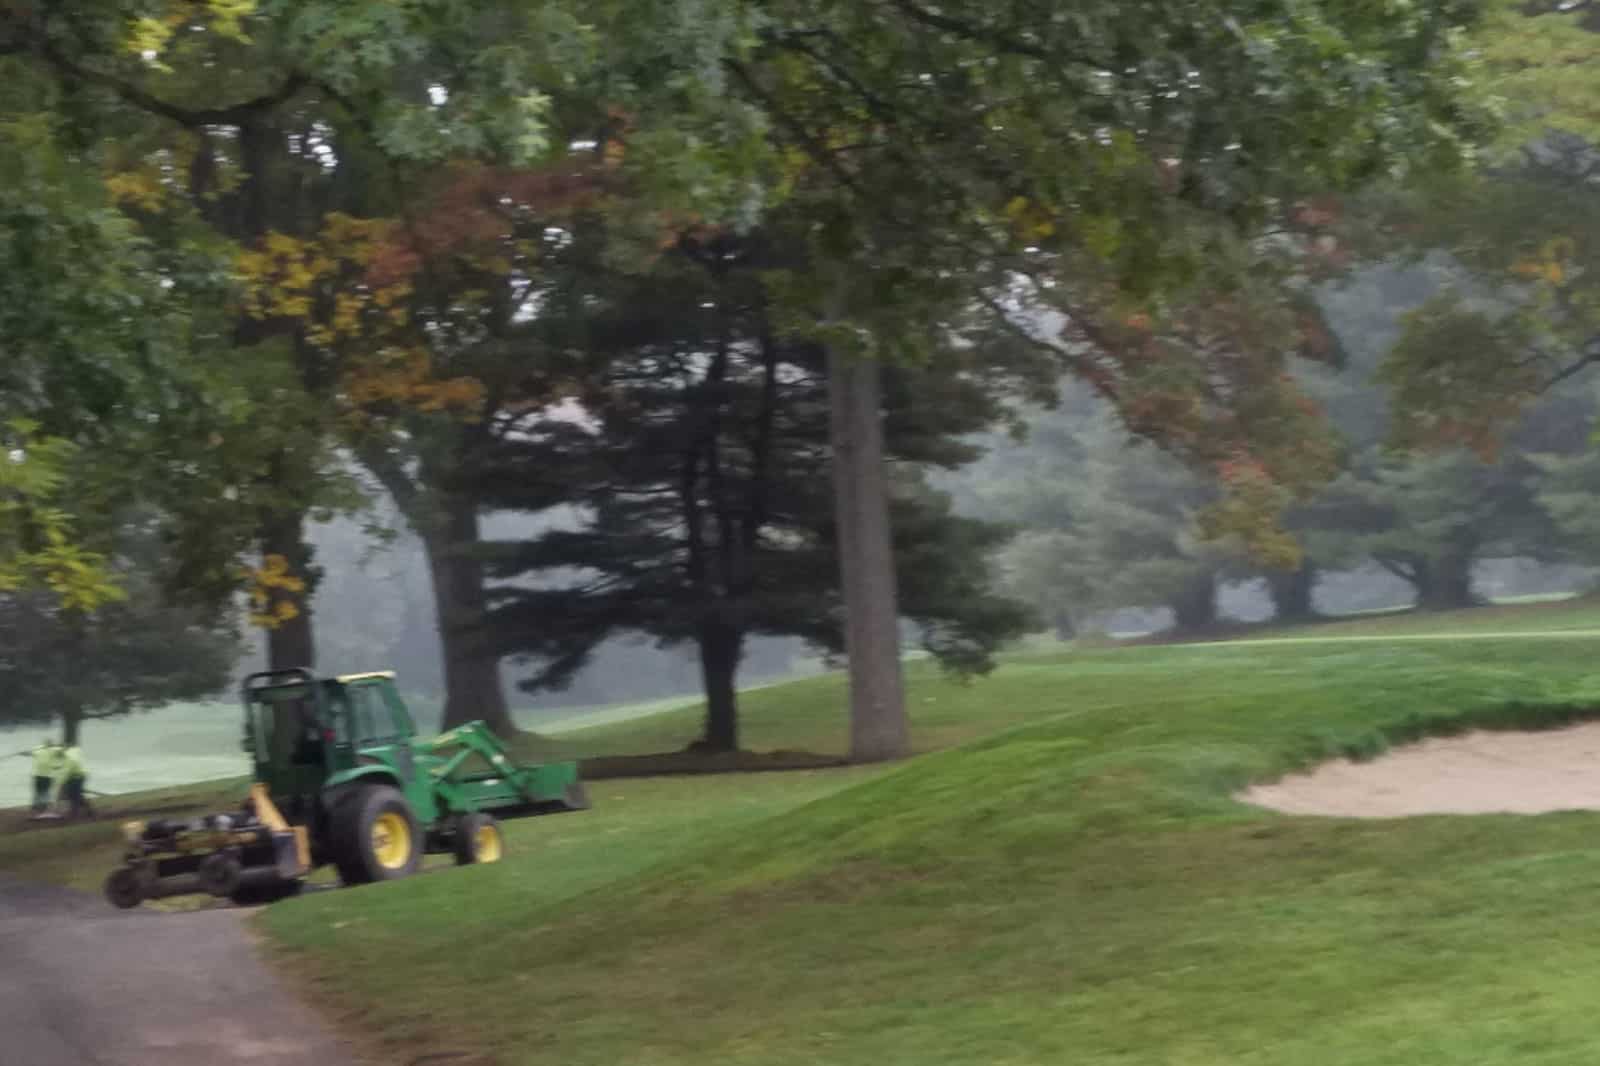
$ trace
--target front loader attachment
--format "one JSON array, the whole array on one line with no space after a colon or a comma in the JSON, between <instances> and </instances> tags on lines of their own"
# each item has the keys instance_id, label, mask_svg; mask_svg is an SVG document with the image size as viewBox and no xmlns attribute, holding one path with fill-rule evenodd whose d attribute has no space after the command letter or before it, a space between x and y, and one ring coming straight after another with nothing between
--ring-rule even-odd
<instances>
[{"instance_id":1,"label":"front loader attachment","mask_svg":"<svg viewBox=\"0 0 1600 1066\"><path fill-rule=\"evenodd\" d=\"M449 753L444 762L430 770L436 789L447 808L459 811L486 811L506 818L526 814L587 810L590 805L575 761L522 766L516 764L499 738L480 722L468 722L426 742L427 750L440 756ZM476 758L488 767L467 768Z\"/></svg>"}]
</instances>

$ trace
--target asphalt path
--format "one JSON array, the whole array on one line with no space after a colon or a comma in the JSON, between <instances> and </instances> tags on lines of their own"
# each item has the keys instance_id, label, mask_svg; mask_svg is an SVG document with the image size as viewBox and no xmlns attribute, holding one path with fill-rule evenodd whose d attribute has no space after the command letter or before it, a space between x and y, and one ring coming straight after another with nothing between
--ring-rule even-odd
<instances>
[{"instance_id":1,"label":"asphalt path","mask_svg":"<svg viewBox=\"0 0 1600 1066\"><path fill-rule=\"evenodd\" d=\"M357 1058L308 1007L295 998L256 956L254 943L242 920L248 911L227 908L188 913L116 910L101 899L57 888L22 883L0 876L0 1066L355 1066Z\"/></svg>"}]
</instances>

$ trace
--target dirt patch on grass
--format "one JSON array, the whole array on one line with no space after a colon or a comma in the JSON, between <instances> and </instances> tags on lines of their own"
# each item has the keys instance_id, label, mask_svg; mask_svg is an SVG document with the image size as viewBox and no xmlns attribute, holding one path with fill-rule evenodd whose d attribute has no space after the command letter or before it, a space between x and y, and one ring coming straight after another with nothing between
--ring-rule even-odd
<instances>
[{"instance_id":1,"label":"dirt patch on grass","mask_svg":"<svg viewBox=\"0 0 1600 1066\"><path fill-rule=\"evenodd\" d=\"M1482 731L1425 740L1396 749L1368 762L1340 760L1271 783L1253 786L1238 795L1245 802L1287 813L1357 817L1397 817L1435 813L1462 814L1512 813L1529 814L1568 810L1600 810L1600 722L1589 722L1561 728L1534 732Z\"/></svg>"}]
</instances>

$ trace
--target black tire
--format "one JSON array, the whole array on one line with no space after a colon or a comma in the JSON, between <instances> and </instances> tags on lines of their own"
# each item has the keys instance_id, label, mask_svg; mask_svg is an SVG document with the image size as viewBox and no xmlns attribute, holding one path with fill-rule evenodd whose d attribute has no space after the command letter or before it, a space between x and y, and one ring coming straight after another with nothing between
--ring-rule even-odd
<instances>
[{"instance_id":1,"label":"black tire","mask_svg":"<svg viewBox=\"0 0 1600 1066\"><path fill-rule=\"evenodd\" d=\"M231 902L239 906L254 906L270 904L300 894L304 883L298 880L272 882L261 884L245 884L235 889L229 896Z\"/></svg>"},{"instance_id":2,"label":"black tire","mask_svg":"<svg viewBox=\"0 0 1600 1066\"><path fill-rule=\"evenodd\" d=\"M230 897L239 889L243 873L240 863L234 856L224 853L216 853L205 858L196 870L197 879L202 890L216 897Z\"/></svg>"},{"instance_id":3,"label":"black tire","mask_svg":"<svg viewBox=\"0 0 1600 1066\"><path fill-rule=\"evenodd\" d=\"M499 862L505 849L503 833L497 820L488 814L474 812L463 815L457 820L453 843L453 852L457 865Z\"/></svg>"},{"instance_id":4,"label":"black tire","mask_svg":"<svg viewBox=\"0 0 1600 1066\"><path fill-rule=\"evenodd\" d=\"M333 858L342 881L350 885L397 879L412 874L421 866L424 842L415 817L401 793L389 785L375 785L361 788L340 799L332 813ZM403 827L404 847L396 842Z\"/></svg>"},{"instance_id":5,"label":"black tire","mask_svg":"<svg viewBox=\"0 0 1600 1066\"><path fill-rule=\"evenodd\" d=\"M104 893L109 902L121 909L131 909L140 905L145 898L144 879L131 867L123 866L112 872L108 877L104 885Z\"/></svg>"}]
</instances>

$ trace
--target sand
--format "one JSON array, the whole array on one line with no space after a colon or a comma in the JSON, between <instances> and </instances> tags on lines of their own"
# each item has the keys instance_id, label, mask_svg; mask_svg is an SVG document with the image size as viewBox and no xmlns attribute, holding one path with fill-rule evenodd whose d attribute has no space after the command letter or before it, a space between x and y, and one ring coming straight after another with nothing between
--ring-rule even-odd
<instances>
[{"instance_id":1,"label":"sand","mask_svg":"<svg viewBox=\"0 0 1600 1066\"><path fill-rule=\"evenodd\" d=\"M1480 732L1428 740L1394 749L1371 762L1358 763L1342 760L1323 764L1311 771L1247 789L1239 795L1243 801L1288 813L1377 818L1425 814L1530 813L1600 808L1600 721L1556 730L1536 732Z\"/></svg>"}]
</instances>

